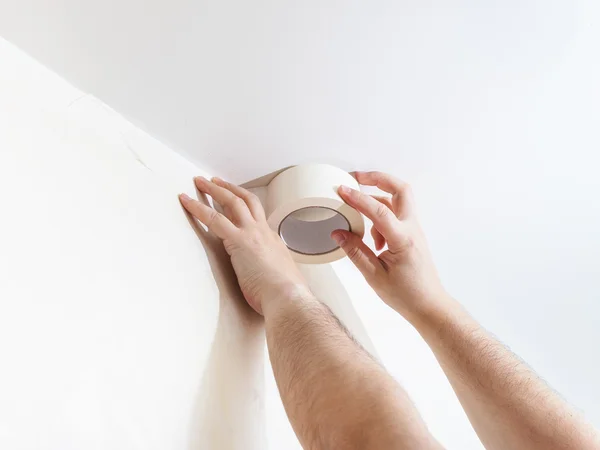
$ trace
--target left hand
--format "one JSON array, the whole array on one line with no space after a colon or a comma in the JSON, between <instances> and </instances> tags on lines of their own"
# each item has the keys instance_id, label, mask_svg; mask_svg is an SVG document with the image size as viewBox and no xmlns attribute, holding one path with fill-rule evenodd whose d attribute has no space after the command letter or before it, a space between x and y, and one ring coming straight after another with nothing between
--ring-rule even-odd
<instances>
[{"instance_id":1,"label":"left hand","mask_svg":"<svg viewBox=\"0 0 600 450\"><path fill-rule=\"evenodd\" d=\"M271 229L267 223L263 207L256 195L243 188L215 177L210 181L202 177L196 177L194 181L199 191L209 195L223 207L223 215L204 203L192 199L183 193L179 197L185 209L206 226L223 241L225 249L230 256L241 289L247 302L254 310L263 316L265 308L299 291L307 291L308 287L281 238Z\"/></svg>"}]
</instances>

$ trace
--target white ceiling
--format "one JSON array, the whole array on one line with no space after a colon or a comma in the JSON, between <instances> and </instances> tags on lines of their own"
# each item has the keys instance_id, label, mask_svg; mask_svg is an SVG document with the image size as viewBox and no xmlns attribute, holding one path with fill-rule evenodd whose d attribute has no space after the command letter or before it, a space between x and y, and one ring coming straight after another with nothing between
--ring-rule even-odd
<instances>
[{"instance_id":1,"label":"white ceiling","mask_svg":"<svg viewBox=\"0 0 600 450\"><path fill-rule=\"evenodd\" d=\"M372 0L368 1L164 0L0 0L0 34L87 92L94 95L202 167L241 182L277 168L306 161L328 161L346 168L381 168L405 178L415 186L422 218L447 287L472 311L600 425L600 365L598 355L600 304L600 201L600 82L600 4L597 0L415 1ZM381 349L391 326L373 327L375 344ZM382 348L383 359L392 360L397 347Z\"/></svg>"},{"instance_id":2,"label":"white ceiling","mask_svg":"<svg viewBox=\"0 0 600 450\"><path fill-rule=\"evenodd\" d=\"M518 0L491 2L434 0L430 2L377 0L367 2L340 0L279 1L205 0L52 0L1 0L0 33L83 90L93 94L155 136L200 164L239 181L283 166L304 161L325 160L348 168L381 166L405 176L434 167L458 164L462 159L490 159L521 155L549 144L560 148L591 125L594 102L589 90L598 91L591 73L598 70L598 60L591 61L599 14L594 1Z\"/></svg>"}]
</instances>

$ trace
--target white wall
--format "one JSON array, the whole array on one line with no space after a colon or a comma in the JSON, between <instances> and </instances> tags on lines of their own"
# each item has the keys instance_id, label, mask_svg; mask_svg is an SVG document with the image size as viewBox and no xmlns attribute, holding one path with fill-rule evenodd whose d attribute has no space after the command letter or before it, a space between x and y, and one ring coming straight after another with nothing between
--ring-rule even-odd
<instances>
[{"instance_id":1,"label":"white wall","mask_svg":"<svg viewBox=\"0 0 600 450\"><path fill-rule=\"evenodd\" d=\"M83 94L6 42L0 39L0 203L2 207L0 233L0 448L36 450L101 449L233 449L300 448L285 415L266 355L263 320L245 304L221 243L187 218L176 196L182 191L194 196L192 176L208 174L139 130L92 96ZM376 353L343 287L330 266L303 267L312 286L372 353Z\"/></svg>"},{"instance_id":2,"label":"white wall","mask_svg":"<svg viewBox=\"0 0 600 450\"><path fill-rule=\"evenodd\" d=\"M246 305L231 281L231 270L222 254L222 247L205 236L197 236L178 203L177 192L194 195L192 176L205 173L135 128L98 101L81 93L0 39L0 448L19 450L48 449L153 449L264 448L263 354L264 336L261 321Z\"/></svg>"}]
</instances>

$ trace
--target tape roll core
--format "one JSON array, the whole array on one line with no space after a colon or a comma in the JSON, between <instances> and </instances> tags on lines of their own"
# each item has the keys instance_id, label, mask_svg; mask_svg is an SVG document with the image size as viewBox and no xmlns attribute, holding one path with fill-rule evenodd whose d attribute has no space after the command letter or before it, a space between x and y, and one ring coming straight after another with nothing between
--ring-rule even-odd
<instances>
[{"instance_id":1,"label":"tape roll core","mask_svg":"<svg viewBox=\"0 0 600 450\"><path fill-rule=\"evenodd\" d=\"M345 185L359 190L358 183L350 174L336 167L323 164L306 164L292 167L283 171L274 177L267 186L266 201L266 212L269 226L280 235L288 247L294 259L298 262L312 264L328 263L342 258L346 255L329 236L334 229L346 229L362 237L364 233L364 223L362 215L343 201L337 193L338 186Z\"/></svg>"},{"instance_id":2,"label":"tape roll core","mask_svg":"<svg viewBox=\"0 0 600 450\"><path fill-rule=\"evenodd\" d=\"M335 241L330 238L331 233L336 229L350 230L350 225L344 216L333 210L321 207L308 207L291 213L280 222L279 231L279 235L290 250L305 255L323 255L335 250L339 247ZM314 215L322 216L322 220L314 219Z\"/></svg>"}]
</instances>

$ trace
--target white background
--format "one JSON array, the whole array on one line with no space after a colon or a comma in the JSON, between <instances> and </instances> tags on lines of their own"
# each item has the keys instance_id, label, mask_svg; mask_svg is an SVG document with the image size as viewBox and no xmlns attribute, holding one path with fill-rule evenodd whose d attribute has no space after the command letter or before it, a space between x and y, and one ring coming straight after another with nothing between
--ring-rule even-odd
<instances>
[{"instance_id":1,"label":"white background","mask_svg":"<svg viewBox=\"0 0 600 450\"><path fill-rule=\"evenodd\" d=\"M91 93L209 172L243 181L285 165L317 160L335 163L345 168L380 168L394 173L413 184L424 225L445 285L481 322L518 353L596 425L600 425L599 301L600 195L600 116L599 9L595 1L424 2L205 2L90 2L25 0L21 2L1 1L0 33L83 90ZM450 448L479 448L453 394L428 350L412 330L374 297L345 262L335 266L353 292L354 303L387 367L406 387L436 435ZM279 409L266 420L272 448L290 448L289 430ZM277 406L276 391L267 387L267 411ZM5 196L19 185L5 181Z\"/></svg>"}]
</instances>

